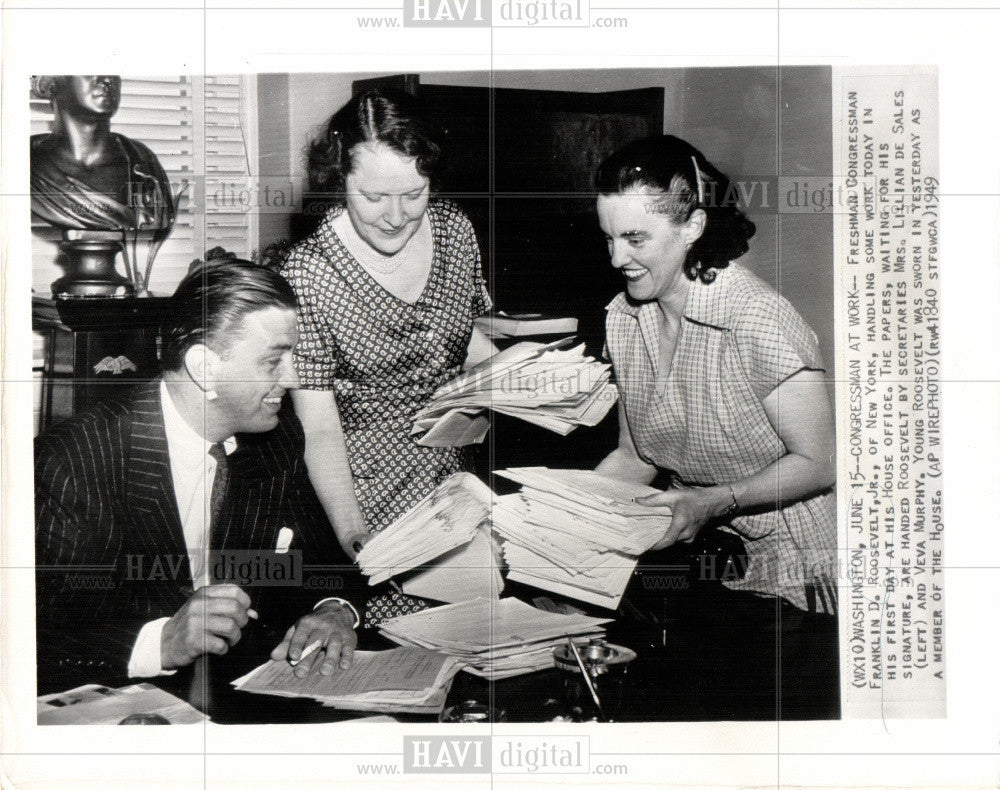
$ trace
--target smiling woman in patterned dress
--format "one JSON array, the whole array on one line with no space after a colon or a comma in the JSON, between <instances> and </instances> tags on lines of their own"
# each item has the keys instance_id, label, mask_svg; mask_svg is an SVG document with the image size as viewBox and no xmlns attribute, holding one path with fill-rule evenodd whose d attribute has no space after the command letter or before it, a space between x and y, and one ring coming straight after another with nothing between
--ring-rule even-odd
<instances>
[{"instance_id":1,"label":"smiling woman in patterned dress","mask_svg":"<svg viewBox=\"0 0 1000 790\"><path fill-rule=\"evenodd\" d=\"M735 206L717 204L713 197L730 194L731 182L691 145L673 136L658 136L634 142L605 160L597 175L597 211L613 265L626 279L626 290L607 306L607 343L621 393L619 445L597 468L612 477L649 484L661 469L672 471L678 485L640 501L673 508L672 524L653 549L691 541L706 524L721 523L744 539L749 560L745 577L726 586L783 598L801 610L833 613L836 609L835 467L833 421L816 336L788 301L742 266L729 262L746 252L755 227Z\"/></svg>"},{"instance_id":2,"label":"smiling woman in patterned dress","mask_svg":"<svg viewBox=\"0 0 1000 790\"><path fill-rule=\"evenodd\" d=\"M406 94L372 91L356 96L330 119L324 135L312 143L309 158L310 188L327 193L334 202L314 234L291 250L283 273L299 295L301 339L295 354L302 388L293 393L294 405L307 433L306 458L310 478L345 550L354 557L356 544L391 523L454 471L470 469L470 458L463 448L420 447L410 436L413 415L442 383L494 352L493 344L473 326L473 321L492 307L481 272L480 252L471 223L455 203L432 197L432 183L440 154L435 131L414 98Z\"/></svg>"}]
</instances>

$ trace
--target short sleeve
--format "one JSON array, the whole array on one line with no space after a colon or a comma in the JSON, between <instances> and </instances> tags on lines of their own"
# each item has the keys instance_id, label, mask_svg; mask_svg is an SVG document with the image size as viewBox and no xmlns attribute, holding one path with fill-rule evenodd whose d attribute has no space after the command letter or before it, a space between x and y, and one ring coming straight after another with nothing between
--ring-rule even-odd
<instances>
[{"instance_id":1,"label":"short sleeve","mask_svg":"<svg viewBox=\"0 0 1000 790\"><path fill-rule=\"evenodd\" d=\"M316 251L298 249L292 251L282 273L295 291L299 303L298 318L299 341L294 353L294 362L302 389L329 390L333 389L337 366L332 347L333 343L332 327L329 322L331 296L328 288L323 288L324 280L317 272L322 263Z\"/></svg>"},{"instance_id":2,"label":"short sleeve","mask_svg":"<svg viewBox=\"0 0 1000 790\"><path fill-rule=\"evenodd\" d=\"M455 230L461 259L469 261L472 284L472 301L471 310L474 318L481 316L491 311L493 304L482 271L482 261L480 249L471 221L463 212L458 211Z\"/></svg>"},{"instance_id":3,"label":"short sleeve","mask_svg":"<svg viewBox=\"0 0 1000 790\"><path fill-rule=\"evenodd\" d=\"M761 401L786 379L802 370L824 370L817 339L813 331L786 299L777 294L769 294L765 297L756 299L750 307L742 312L734 328L734 337L743 369L755 394Z\"/></svg>"}]
</instances>

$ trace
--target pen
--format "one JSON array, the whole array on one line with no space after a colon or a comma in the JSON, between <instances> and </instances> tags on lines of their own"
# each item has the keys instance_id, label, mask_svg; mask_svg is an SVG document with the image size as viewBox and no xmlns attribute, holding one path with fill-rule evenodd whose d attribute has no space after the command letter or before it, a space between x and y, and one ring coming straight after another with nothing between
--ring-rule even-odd
<instances>
[{"instance_id":1,"label":"pen","mask_svg":"<svg viewBox=\"0 0 1000 790\"><path fill-rule=\"evenodd\" d=\"M568 643L582 674L590 694L592 697L598 712L603 720L607 721L607 718L603 711L599 697L589 675L589 673L576 646L573 642L571 638L568 638Z\"/></svg>"}]
</instances>

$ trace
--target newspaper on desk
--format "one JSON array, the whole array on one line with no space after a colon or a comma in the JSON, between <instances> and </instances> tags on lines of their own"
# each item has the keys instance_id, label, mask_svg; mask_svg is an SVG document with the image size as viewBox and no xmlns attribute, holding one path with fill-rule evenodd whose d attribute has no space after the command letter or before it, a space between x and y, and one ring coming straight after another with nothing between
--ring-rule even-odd
<instances>
[{"instance_id":1,"label":"newspaper on desk","mask_svg":"<svg viewBox=\"0 0 1000 790\"><path fill-rule=\"evenodd\" d=\"M661 538L671 522L670 508L634 504L633 499L658 492L649 486L610 479L593 471L527 467L499 470L494 473L522 484L522 492L498 498L493 511L493 529L503 540L502 545L510 579L610 609L616 609L635 568L638 556L649 549Z\"/></svg>"},{"instance_id":2,"label":"newspaper on desk","mask_svg":"<svg viewBox=\"0 0 1000 790\"><path fill-rule=\"evenodd\" d=\"M548 344L521 342L493 356L440 387L425 406L415 416L412 432L419 444L431 446L449 446L482 441L488 429L488 423L475 421L475 416L487 409L521 419L565 436L580 425L595 426L604 418L617 400L617 388L610 381L610 365L584 355L584 344L569 348L573 338L565 338Z\"/></svg>"},{"instance_id":3,"label":"newspaper on desk","mask_svg":"<svg viewBox=\"0 0 1000 790\"><path fill-rule=\"evenodd\" d=\"M416 505L369 541L357 556L358 564L372 586L418 568L415 574L407 575L401 583L406 594L452 603L480 596L496 598L504 587L490 535L490 510L494 495L491 489L471 473L459 472L448 478Z\"/></svg>"},{"instance_id":4,"label":"newspaper on desk","mask_svg":"<svg viewBox=\"0 0 1000 790\"><path fill-rule=\"evenodd\" d=\"M320 663L315 664L304 678L295 676L295 668L287 661L269 661L231 683L236 689L252 693L295 698L311 698L328 707L350 710L382 712L438 713L442 708L453 677L461 667L461 663L452 657L420 647L403 647L384 651L356 651L351 668L345 670L335 669L331 675L320 674Z\"/></svg>"},{"instance_id":5,"label":"newspaper on desk","mask_svg":"<svg viewBox=\"0 0 1000 790\"><path fill-rule=\"evenodd\" d=\"M208 717L183 700L148 683L143 683L114 689L96 684L89 684L65 691L42 696L37 699L37 724L42 725L116 724L145 723L136 720L137 717L156 717L159 724L189 724L204 722Z\"/></svg>"},{"instance_id":6,"label":"newspaper on desk","mask_svg":"<svg viewBox=\"0 0 1000 790\"><path fill-rule=\"evenodd\" d=\"M567 638L593 638L605 635L602 628L611 618L596 618L576 613L564 614L539 610L516 598L495 599L477 598L472 600L426 610L385 621L379 626L383 635L399 644L430 649L450 656L464 663L466 672L496 680L548 668L553 665L552 650L556 645L565 644Z\"/></svg>"}]
</instances>

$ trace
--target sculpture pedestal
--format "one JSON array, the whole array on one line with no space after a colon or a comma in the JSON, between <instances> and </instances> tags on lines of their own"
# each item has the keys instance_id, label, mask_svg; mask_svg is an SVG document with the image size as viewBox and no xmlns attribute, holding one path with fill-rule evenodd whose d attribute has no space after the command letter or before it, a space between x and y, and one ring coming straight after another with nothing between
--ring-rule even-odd
<instances>
[{"instance_id":1,"label":"sculpture pedestal","mask_svg":"<svg viewBox=\"0 0 1000 790\"><path fill-rule=\"evenodd\" d=\"M125 298L134 296L134 288L128 280L117 273L115 269L116 258L122 249L122 238L120 233L99 231L66 231L59 246L63 263L66 268L66 274L52 283L51 290L55 299L100 298Z\"/></svg>"},{"instance_id":2,"label":"sculpture pedestal","mask_svg":"<svg viewBox=\"0 0 1000 790\"><path fill-rule=\"evenodd\" d=\"M45 350L42 377L42 394L39 430L43 430L55 421L87 408L103 399L126 391L138 383L155 378L160 372L157 350L161 324L171 312L171 298L158 297L123 299L86 298L51 300L36 296L32 299L32 323L34 331L45 333ZM53 406L55 382L65 381L70 393L67 413L54 413ZM64 368L61 364L68 355L71 351L71 367Z\"/></svg>"}]
</instances>

